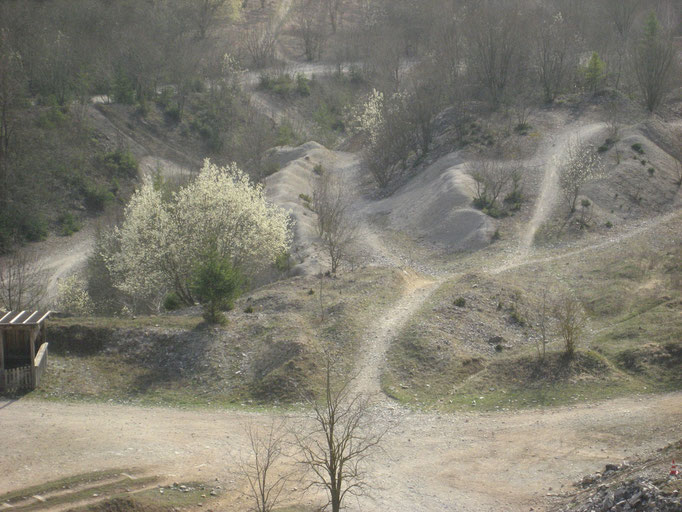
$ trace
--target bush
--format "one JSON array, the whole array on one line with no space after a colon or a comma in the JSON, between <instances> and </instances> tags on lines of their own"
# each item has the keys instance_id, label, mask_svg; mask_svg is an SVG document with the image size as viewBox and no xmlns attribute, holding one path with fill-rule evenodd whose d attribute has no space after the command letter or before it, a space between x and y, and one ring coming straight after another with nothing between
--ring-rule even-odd
<instances>
[{"instance_id":1,"label":"bush","mask_svg":"<svg viewBox=\"0 0 682 512\"><path fill-rule=\"evenodd\" d=\"M515 126L514 130L517 134L522 135L524 136L528 134L532 128L532 126L528 123L523 122L525 123L520 123Z\"/></svg>"},{"instance_id":2,"label":"bush","mask_svg":"<svg viewBox=\"0 0 682 512\"><path fill-rule=\"evenodd\" d=\"M131 81L123 71L118 69L114 81L112 94L114 102L131 105L135 102L135 91Z\"/></svg>"},{"instance_id":3,"label":"bush","mask_svg":"<svg viewBox=\"0 0 682 512\"><path fill-rule=\"evenodd\" d=\"M244 313L251 314L254 312L254 309L252 305L248 305L244 310Z\"/></svg>"},{"instance_id":4,"label":"bush","mask_svg":"<svg viewBox=\"0 0 682 512\"><path fill-rule=\"evenodd\" d=\"M183 303L179 296L174 292L169 292L164 298L163 302L163 306L164 310L169 311L174 311L180 309L183 305Z\"/></svg>"},{"instance_id":5,"label":"bush","mask_svg":"<svg viewBox=\"0 0 682 512\"><path fill-rule=\"evenodd\" d=\"M60 228L60 234L63 236L70 236L81 229L81 225L76 218L71 212L65 212L59 216L58 221Z\"/></svg>"},{"instance_id":6,"label":"bush","mask_svg":"<svg viewBox=\"0 0 682 512\"><path fill-rule=\"evenodd\" d=\"M170 106L173 95L173 91L172 88L164 87L157 97L156 102L162 109L166 110Z\"/></svg>"},{"instance_id":7,"label":"bush","mask_svg":"<svg viewBox=\"0 0 682 512\"><path fill-rule=\"evenodd\" d=\"M36 213L28 213L21 221L19 227L19 231L27 241L33 242L42 241L47 237L48 231L48 224L42 214Z\"/></svg>"},{"instance_id":8,"label":"bush","mask_svg":"<svg viewBox=\"0 0 682 512\"><path fill-rule=\"evenodd\" d=\"M309 79L300 73L296 75L296 90L298 94L305 97L309 96L311 92L310 85L310 79Z\"/></svg>"},{"instance_id":9,"label":"bush","mask_svg":"<svg viewBox=\"0 0 682 512\"><path fill-rule=\"evenodd\" d=\"M652 176L655 174L655 168L651 167L648 169L648 173L651 177Z\"/></svg>"},{"instance_id":10,"label":"bush","mask_svg":"<svg viewBox=\"0 0 682 512\"><path fill-rule=\"evenodd\" d=\"M234 301L241 292L244 282L241 272L233 266L229 258L219 256L217 252L210 252L200 261L195 271L193 286L193 290L202 304L204 311L203 315L205 320L210 323L225 323L225 319L222 313L223 310L232 310Z\"/></svg>"},{"instance_id":11,"label":"bush","mask_svg":"<svg viewBox=\"0 0 682 512\"><path fill-rule=\"evenodd\" d=\"M71 276L62 280L58 283L57 306L62 312L66 312L80 316L88 316L93 314L94 306L85 286L85 282L77 276Z\"/></svg>"},{"instance_id":12,"label":"bush","mask_svg":"<svg viewBox=\"0 0 682 512\"><path fill-rule=\"evenodd\" d=\"M106 153L100 157L100 160L108 172L111 177L119 176L129 178L136 178L138 173L138 163L130 151L126 149L116 149L118 150Z\"/></svg>"},{"instance_id":13,"label":"bush","mask_svg":"<svg viewBox=\"0 0 682 512\"><path fill-rule=\"evenodd\" d=\"M179 108L176 104L172 106L170 106L164 110L164 115L167 121L171 123L179 123L181 120L181 113Z\"/></svg>"},{"instance_id":14,"label":"bush","mask_svg":"<svg viewBox=\"0 0 682 512\"><path fill-rule=\"evenodd\" d=\"M107 204L114 201L115 198L111 191L102 185L88 184L84 192L84 202L87 209L94 212L98 212L103 211Z\"/></svg>"},{"instance_id":15,"label":"bush","mask_svg":"<svg viewBox=\"0 0 682 512\"><path fill-rule=\"evenodd\" d=\"M605 227L609 229L610 229L614 226L613 225L611 221L607 221L605 224Z\"/></svg>"},{"instance_id":16,"label":"bush","mask_svg":"<svg viewBox=\"0 0 682 512\"><path fill-rule=\"evenodd\" d=\"M459 297L454 301L454 305L459 308L464 308L466 305L466 299L463 297Z\"/></svg>"},{"instance_id":17,"label":"bush","mask_svg":"<svg viewBox=\"0 0 682 512\"><path fill-rule=\"evenodd\" d=\"M312 198L309 195L301 193L300 195L299 193L299 197L304 203L308 203L308 204L312 202Z\"/></svg>"},{"instance_id":18,"label":"bush","mask_svg":"<svg viewBox=\"0 0 682 512\"><path fill-rule=\"evenodd\" d=\"M66 119L66 115L65 114L60 107L53 106L46 112L41 115L38 119L38 125L42 128L48 130L54 129L63 124Z\"/></svg>"},{"instance_id":19,"label":"bush","mask_svg":"<svg viewBox=\"0 0 682 512\"><path fill-rule=\"evenodd\" d=\"M526 325L526 321L522 314L513 306L510 312L510 318L511 322L517 325L522 327Z\"/></svg>"},{"instance_id":20,"label":"bush","mask_svg":"<svg viewBox=\"0 0 682 512\"><path fill-rule=\"evenodd\" d=\"M278 126L277 134L275 144L277 146L295 146L298 141L298 136L295 131L291 124L287 122L284 122Z\"/></svg>"},{"instance_id":21,"label":"bush","mask_svg":"<svg viewBox=\"0 0 682 512\"><path fill-rule=\"evenodd\" d=\"M275 261L275 267L278 271L283 272L290 270L291 264L291 257L288 251L285 251L278 256Z\"/></svg>"},{"instance_id":22,"label":"bush","mask_svg":"<svg viewBox=\"0 0 682 512\"><path fill-rule=\"evenodd\" d=\"M642 144L638 143L634 143L636 144L632 144L631 148L637 153L640 154L644 154L645 152L642 146Z\"/></svg>"}]
</instances>

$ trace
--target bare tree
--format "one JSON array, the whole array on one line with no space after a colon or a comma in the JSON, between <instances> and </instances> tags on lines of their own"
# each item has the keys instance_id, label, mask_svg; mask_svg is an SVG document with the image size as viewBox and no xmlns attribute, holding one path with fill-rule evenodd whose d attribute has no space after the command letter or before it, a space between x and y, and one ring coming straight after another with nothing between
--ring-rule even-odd
<instances>
[{"instance_id":1,"label":"bare tree","mask_svg":"<svg viewBox=\"0 0 682 512\"><path fill-rule=\"evenodd\" d=\"M469 168L468 172L474 181L475 185L474 194L474 205L480 209L493 208L497 207L497 202L503 191L512 180L514 174L499 161L484 158L480 158L473 161Z\"/></svg>"},{"instance_id":2,"label":"bare tree","mask_svg":"<svg viewBox=\"0 0 682 512\"><path fill-rule=\"evenodd\" d=\"M642 0L607 0L604 5L608 17L612 23L616 33L616 48L617 60L615 76L615 88L619 87L620 80L632 29L635 18L642 4Z\"/></svg>"},{"instance_id":3,"label":"bare tree","mask_svg":"<svg viewBox=\"0 0 682 512\"><path fill-rule=\"evenodd\" d=\"M295 10L296 22L296 32L303 44L305 57L309 61L313 61L320 58L322 53L326 36L322 19L323 13L317 0L300 0Z\"/></svg>"},{"instance_id":4,"label":"bare tree","mask_svg":"<svg viewBox=\"0 0 682 512\"><path fill-rule=\"evenodd\" d=\"M39 307L45 297L46 289L44 272L36 254L28 250L17 249L0 260L0 306L8 310L19 310Z\"/></svg>"},{"instance_id":5,"label":"bare tree","mask_svg":"<svg viewBox=\"0 0 682 512\"><path fill-rule=\"evenodd\" d=\"M557 324L557 333L564 342L565 354L570 357L574 355L576 349L579 342L585 331L586 323L586 318L580 302L575 298L569 295L565 295L558 299L554 307L554 314Z\"/></svg>"},{"instance_id":6,"label":"bare tree","mask_svg":"<svg viewBox=\"0 0 682 512\"><path fill-rule=\"evenodd\" d=\"M189 13L196 25L197 29L197 38L201 40L205 38L209 29L216 19L221 10L225 4L227 0L193 0L188 5L189 9Z\"/></svg>"},{"instance_id":7,"label":"bare tree","mask_svg":"<svg viewBox=\"0 0 682 512\"><path fill-rule=\"evenodd\" d=\"M546 349L549 339L550 306L548 301L547 290L543 288L542 297L542 301L538 311L538 316L537 325L540 332L540 337L536 344L539 360L543 361L546 355Z\"/></svg>"},{"instance_id":8,"label":"bare tree","mask_svg":"<svg viewBox=\"0 0 682 512\"><path fill-rule=\"evenodd\" d=\"M250 57L255 68L263 68L268 66L274 61L275 49L277 42L277 35L264 26L259 29L253 29L248 32L245 38L245 48Z\"/></svg>"},{"instance_id":9,"label":"bare tree","mask_svg":"<svg viewBox=\"0 0 682 512\"><path fill-rule=\"evenodd\" d=\"M574 36L561 12L550 13L543 10L540 14L541 20L538 26L535 50L533 58L536 73L542 89L545 102L552 103L565 84L569 71L577 65L574 47Z\"/></svg>"},{"instance_id":10,"label":"bare tree","mask_svg":"<svg viewBox=\"0 0 682 512\"><path fill-rule=\"evenodd\" d=\"M433 118L439 111L442 105L442 100L441 89L436 83L430 82L424 82L417 85L406 101L407 117L413 131L417 135L414 139L417 151L420 151L422 156L426 155L432 142L434 129L433 122Z\"/></svg>"},{"instance_id":11,"label":"bare tree","mask_svg":"<svg viewBox=\"0 0 682 512\"><path fill-rule=\"evenodd\" d=\"M367 457L379 446L385 431L379 431L372 425L370 411L372 403L368 396L361 394L354 394L351 389L352 380L340 380L333 373L333 364L328 358L323 400L312 403L314 428L306 435L297 434L296 439L302 455L301 463L313 473L313 480L308 487L324 488L328 496L328 502L325 508L330 507L333 512L340 512L344 499L348 496L359 496L366 492L368 483L367 476L363 470Z\"/></svg>"},{"instance_id":12,"label":"bare tree","mask_svg":"<svg viewBox=\"0 0 682 512\"><path fill-rule=\"evenodd\" d=\"M603 169L603 165L596 151L592 146L582 145L579 140L576 140L568 146L566 161L559 168L559 183L565 199L570 209L571 214L575 213L577 200L584 185L591 180L597 179L602 175Z\"/></svg>"},{"instance_id":13,"label":"bare tree","mask_svg":"<svg viewBox=\"0 0 682 512\"><path fill-rule=\"evenodd\" d=\"M325 0L326 5L332 30L332 33L336 33L338 26L339 20L339 16L341 12L344 0Z\"/></svg>"},{"instance_id":14,"label":"bare tree","mask_svg":"<svg viewBox=\"0 0 682 512\"><path fill-rule=\"evenodd\" d=\"M675 49L671 35L664 32L653 11L647 19L642 36L633 53L632 66L638 85L646 106L652 112L657 109L672 86L673 71L675 63Z\"/></svg>"},{"instance_id":15,"label":"bare tree","mask_svg":"<svg viewBox=\"0 0 682 512\"><path fill-rule=\"evenodd\" d=\"M470 52L468 66L476 74L478 79L487 91L492 106L496 108L500 105L514 76L522 68L519 60L521 41L521 17L517 1L481 0L470 12L467 22L469 50Z\"/></svg>"},{"instance_id":16,"label":"bare tree","mask_svg":"<svg viewBox=\"0 0 682 512\"><path fill-rule=\"evenodd\" d=\"M251 457L249 461L240 463L240 468L249 483L249 491L248 496L256 503L253 509L257 512L271 512L276 505L287 483L291 477L291 473L278 467L284 457L284 448L286 429L283 421L277 421L273 419L265 431L261 432L253 423L249 423L245 428L248 437Z\"/></svg>"},{"instance_id":17,"label":"bare tree","mask_svg":"<svg viewBox=\"0 0 682 512\"><path fill-rule=\"evenodd\" d=\"M608 127L610 137L614 143L618 137L619 131L624 118L621 106L617 99L613 98L604 105L605 121Z\"/></svg>"},{"instance_id":18,"label":"bare tree","mask_svg":"<svg viewBox=\"0 0 682 512\"><path fill-rule=\"evenodd\" d=\"M313 209L317 214L317 221L318 233L330 257L331 263L331 272L335 273L341 261L347 256L348 250L354 239L357 231L357 222L351 217L351 197L346 188L336 176L326 172L319 177L313 192Z\"/></svg>"}]
</instances>

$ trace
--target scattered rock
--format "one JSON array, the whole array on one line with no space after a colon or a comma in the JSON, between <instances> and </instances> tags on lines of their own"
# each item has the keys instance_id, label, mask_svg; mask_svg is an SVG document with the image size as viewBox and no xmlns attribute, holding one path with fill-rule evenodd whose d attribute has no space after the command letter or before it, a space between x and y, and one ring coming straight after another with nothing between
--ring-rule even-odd
<instances>
[{"instance_id":1,"label":"scattered rock","mask_svg":"<svg viewBox=\"0 0 682 512\"><path fill-rule=\"evenodd\" d=\"M601 484L597 489L587 496L583 495L566 508L562 508L562 512L589 512L593 511L610 512L622 512L631 511L646 512L650 511L663 512L680 512L682 508L682 501L677 494L670 492L664 492L651 482L642 478L620 482L611 487ZM610 464L606 466L606 471L610 472L619 470L624 467ZM581 482L598 480L601 476L591 475L584 478Z\"/></svg>"}]
</instances>

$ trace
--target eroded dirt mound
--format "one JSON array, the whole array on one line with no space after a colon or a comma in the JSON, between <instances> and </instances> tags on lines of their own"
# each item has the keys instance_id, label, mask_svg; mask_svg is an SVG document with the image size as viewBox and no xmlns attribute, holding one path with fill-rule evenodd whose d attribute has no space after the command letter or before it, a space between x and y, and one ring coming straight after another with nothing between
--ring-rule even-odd
<instances>
[{"instance_id":1,"label":"eroded dirt mound","mask_svg":"<svg viewBox=\"0 0 682 512\"><path fill-rule=\"evenodd\" d=\"M291 251L295 264L293 273L307 275L319 272L322 267L320 261L320 251L315 247L318 240L315 214L311 209L310 200L312 200L316 166L322 166L322 169L328 169L334 165L335 159L334 153L314 142L309 142L296 148L288 147L275 148L268 156L268 160L281 169L266 179L266 195L268 200L288 210L294 222L294 239Z\"/></svg>"},{"instance_id":2,"label":"eroded dirt mound","mask_svg":"<svg viewBox=\"0 0 682 512\"><path fill-rule=\"evenodd\" d=\"M473 182L466 172L466 165L459 153L451 153L439 159L410 181L390 197L378 202L374 208L377 213L388 215L390 228L418 235L420 239L438 248L448 250L471 250L480 248L488 244L494 231L492 220L481 212L471 207Z\"/></svg>"}]
</instances>

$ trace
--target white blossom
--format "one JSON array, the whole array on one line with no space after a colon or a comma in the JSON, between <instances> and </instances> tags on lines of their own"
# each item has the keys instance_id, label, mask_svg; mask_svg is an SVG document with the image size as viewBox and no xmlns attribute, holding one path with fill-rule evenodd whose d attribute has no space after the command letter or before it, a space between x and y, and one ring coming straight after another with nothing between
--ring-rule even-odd
<instances>
[{"instance_id":1,"label":"white blossom","mask_svg":"<svg viewBox=\"0 0 682 512\"><path fill-rule=\"evenodd\" d=\"M160 303L160 298L172 289L186 302L192 302L191 279L196 264L207 251L215 250L223 257L227 257L246 275L253 275L272 263L278 255L288 250L291 241L290 219L286 211L265 201L262 185L253 185L247 175L234 165L219 167L206 160L203 168L197 178L166 201L148 178L134 195L126 209L124 223L114 232L119 248L115 253L103 255L117 287L130 296L150 304Z\"/></svg>"}]
</instances>

